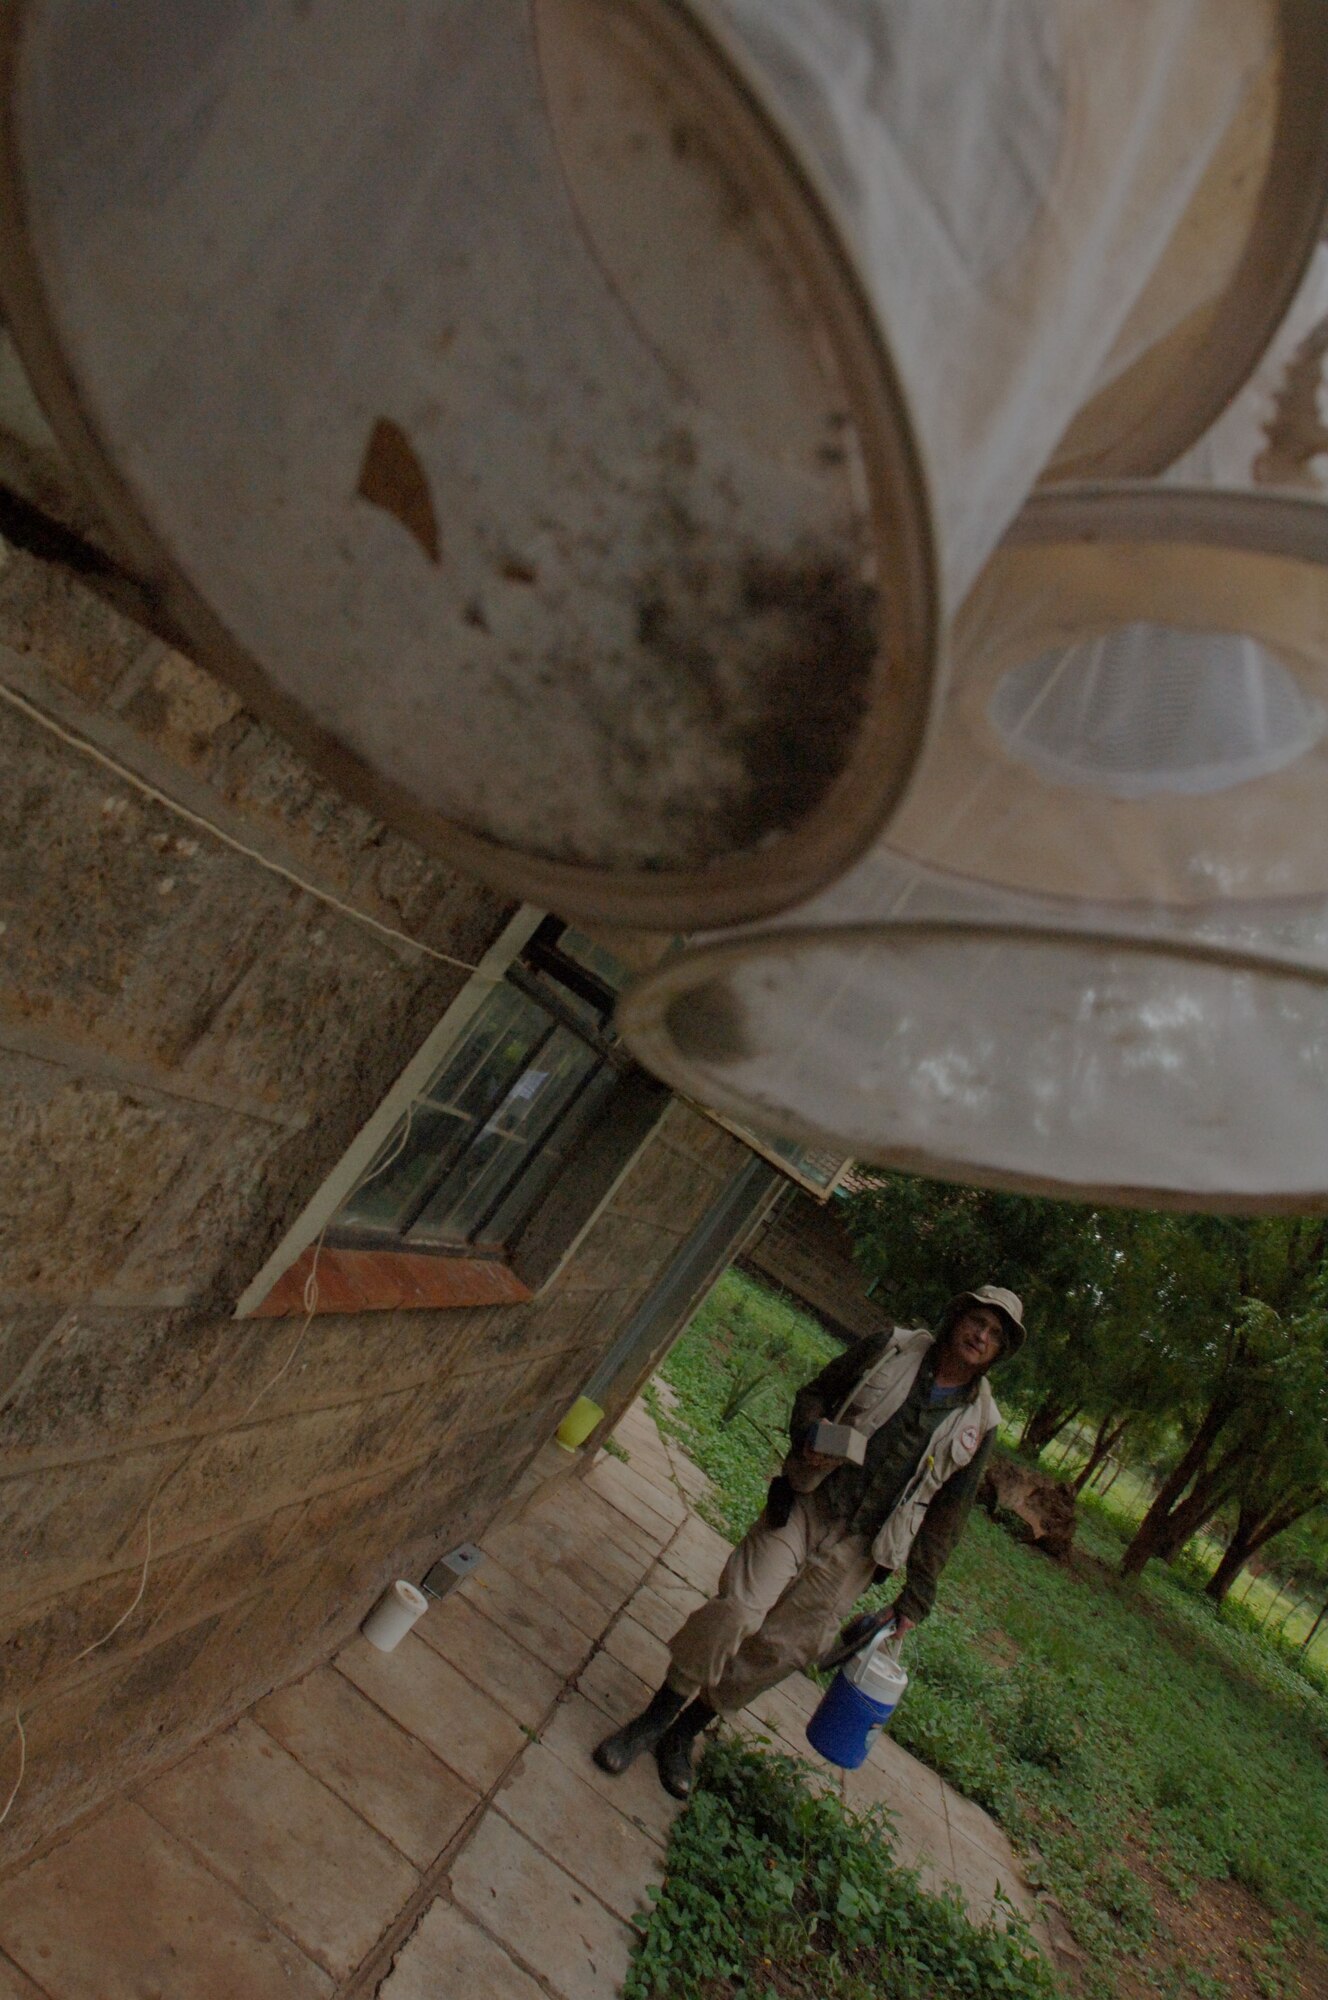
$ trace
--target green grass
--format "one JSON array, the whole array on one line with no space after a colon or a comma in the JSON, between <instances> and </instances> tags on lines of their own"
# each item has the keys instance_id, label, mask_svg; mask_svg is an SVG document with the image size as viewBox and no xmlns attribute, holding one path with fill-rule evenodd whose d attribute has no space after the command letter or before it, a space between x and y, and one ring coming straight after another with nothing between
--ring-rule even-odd
<instances>
[{"instance_id":1,"label":"green grass","mask_svg":"<svg viewBox=\"0 0 1328 2000\"><path fill-rule=\"evenodd\" d=\"M1031 1873L1055 1893L1090 1961L1089 1992L1110 1993L1121 1961L1142 1950L1159 1969L1165 1957L1142 1859L1183 1899L1201 1879L1241 1881L1276 1910L1294 1911L1328 1938L1328 1696L1287 1655L1198 1596L1193 1581L1153 1565L1139 1585L1126 1586L1115 1574L1124 1539L1110 1513L1091 1503L1082 1512L1075 1565L1055 1565L976 1512L942 1581L937 1611L907 1643L912 1684L891 1725L900 1742L994 1814L1031 1858ZM736 1538L755 1515L780 1446L762 1435L782 1422L792 1390L832 1349L803 1324L796 1348L747 1406L763 1425L717 1421L728 1390L742 1378L744 1341L767 1342L782 1305L730 1273L664 1365L679 1402L666 1422L721 1489L717 1522ZM1195 1962L1168 1989L1177 1994L1211 1991L1211 1973ZM1258 1968L1265 1991L1279 1991L1277 1963Z\"/></svg>"},{"instance_id":2,"label":"green grass","mask_svg":"<svg viewBox=\"0 0 1328 2000\"><path fill-rule=\"evenodd\" d=\"M767 1755L738 1738L710 1745L688 1810L674 1823L663 1882L649 1914L636 1920L642 1938L624 1989L624 2000L878 2000L1054 2000L1057 1986L1023 1926L1012 1914L1009 1929L971 1923L957 1896L934 1897L921 1889L915 1872L895 1866L889 1853L889 1817L879 1808L857 1816L832 1795L813 1793L792 1758Z\"/></svg>"},{"instance_id":3,"label":"green grass","mask_svg":"<svg viewBox=\"0 0 1328 2000\"><path fill-rule=\"evenodd\" d=\"M789 1447L784 1428L794 1391L842 1349L814 1319L732 1269L720 1279L669 1356L661 1373L681 1399L676 1421L666 1419L648 1389L647 1400L717 1487L716 1502L699 1508L710 1524L736 1542L761 1509L767 1484ZM738 1408L726 1419L725 1414L736 1401Z\"/></svg>"}]
</instances>

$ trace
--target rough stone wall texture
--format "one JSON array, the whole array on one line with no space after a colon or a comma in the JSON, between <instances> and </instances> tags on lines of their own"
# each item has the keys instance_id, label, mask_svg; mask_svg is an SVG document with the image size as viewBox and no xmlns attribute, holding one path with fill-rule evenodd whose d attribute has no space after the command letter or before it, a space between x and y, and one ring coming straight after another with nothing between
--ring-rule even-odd
<instances>
[{"instance_id":1,"label":"rough stone wall texture","mask_svg":"<svg viewBox=\"0 0 1328 2000\"><path fill-rule=\"evenodd\" d=\"M795 1190L790 1199L780 1206L758 1238L749 1246L740 1262L757 1276L771 1281L806 1305L834 1333L847 1340L890 1329L890 1314L865 1294L866 1279L853 1254L851 1242L838 1214L834 1198L823 1205L801 1190Z\"/></svg>"},{"instance_id":2,"label":"rough stone wall texture","mask_svg":"<svg viewBox=\"0 0 1328 2000\"><path fill-rule=\"evenodd\" d=\"M232 1305L462 984L465 974L367 929L214 840L0 702L0 1800L15 1769L14 1705L27 1727L28 1771L0 1841L6 1866L339 1644L392 1575L413 1573L487 1523L654 1278L742 1161L744 1149L677 1103L546 1295L515 1308L318 1316L291 1360L298 1321L232 1319ZM53 568L9 550L0 566L0 680L160 788L362 912L472 964L500 932L511 906L455 876L336 795L214 681ZM108 1643L78 1660L134 1599L151 1542L143 1596Z\"/></svg>"}]
</instances>

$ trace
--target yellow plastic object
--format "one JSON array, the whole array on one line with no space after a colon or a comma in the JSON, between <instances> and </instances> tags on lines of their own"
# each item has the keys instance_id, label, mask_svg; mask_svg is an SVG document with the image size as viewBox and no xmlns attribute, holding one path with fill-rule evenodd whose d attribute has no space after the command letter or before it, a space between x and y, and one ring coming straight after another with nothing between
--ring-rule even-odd
<instances>
[{"instance_id":1,"label":"yellow plastic object","mask_svg":"<svg viewBox=\"0 0 1328 2000\"><path fill-rule=\"evenodd\" d=\"M561 1423L556 1433L556 1441L570 1452L578 1449L587 1439L604 1417L604 1410L590 1398L583 1395L578 1398Z\"/></svg>"}]
</instances>

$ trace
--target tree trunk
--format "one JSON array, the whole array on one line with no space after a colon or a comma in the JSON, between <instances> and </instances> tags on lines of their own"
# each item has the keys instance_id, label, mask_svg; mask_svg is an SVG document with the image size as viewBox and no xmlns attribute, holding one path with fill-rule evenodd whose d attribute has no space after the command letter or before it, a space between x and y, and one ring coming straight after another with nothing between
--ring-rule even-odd
<instances>
[{"instance_id":1,"label":"tree trunk","mask_svg":"<svg viewBox=\"0 0 1328 2000\"><path fill-rule=\"evenodd\" d=\"M1099 1427L1087 1462L1073 1483L1073 1490L1077 1496L1092 1480L1099 1467L1118 1445L1128 1426L1129 1418L1122 1419L1112 1428L1115 1413L1108 1413Z\"/></svg>"},{"instance_id":2,"label":"tree trunk","mask_svg":"<svg viewBox=\"0 0 1328 2000\"><path fill-rule=\"evenodd\" d=\"M1289 1496L1284 1496L1281 1505L1259 1510L1256 1506L1245 1505L1240 1509L1235 1530L1214 1574L1205 1588L1205 1594L1219 1603L1223 1600L1240 1569L1268 1542L1322 1502L1322 1492L1301 1490Z\"/></svg>"},{"instance_id":3,"label":"tree trunk","mask_svg":"<svg viewBox=\"0 0 1328 2000\"><path fill-rule=\"evenodd\" d=\"M1205 1589L1205 1595L1218 1604L1224 1601L1232 1585L1257 1547L1254 1520L1242 1508L1233 1532Z\"/></svg>"},{"instance_id":4,"label":"tree trunk","mask_svg":"<svg viewBox=\"0 0 1328 2000\"><path fill-rule=\"evenodd\" d=\"M1306 1636L1302 1643L1302 1650L1307 1650L1328 1615L1328 1600L1325 1601Z\"/></svg>"},{"instance_id":5,"label":"tree trunk","mask_svg":"<svg viewBox=\"0 0 1328 2000\"><path fill-rule=\"evenodd\" d=\"M1033 1410L1026 1422L1017 1447L1021 1455L1036 1458L1040 1453L1079 1412L1079 1406L1059 1405L1047 1398Z\"/></svg>"},{"instance_id":6,"label":"tree trunk","mask_svg":"<svg viewBox=\"0 0 1328 2000\"><path fill-rule=\"evenodd\" d=\"M1179 1542L1175 1542L1176 1524L1173 1518L1192 1483L1201 1477L1213 1446L1232 1410L1226 1399L1217 1399L1209 1408L1176 1467L1164 1481L1122 1558L1121 1573L1124 1577L1138 1576L1154 1556L1169 1560L1179 1549L1194 1527L1216 1503L1206 1497Z\"/></svg>"}]
</instances>

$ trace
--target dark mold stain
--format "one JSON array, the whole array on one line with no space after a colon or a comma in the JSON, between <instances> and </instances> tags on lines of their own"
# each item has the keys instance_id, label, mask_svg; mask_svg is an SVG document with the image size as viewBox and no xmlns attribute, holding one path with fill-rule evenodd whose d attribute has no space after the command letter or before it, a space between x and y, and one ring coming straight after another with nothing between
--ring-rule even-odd
<instances>
[{"instance_id":1,"label":"dark mold stain","mask_svg":"<svg viewBox=\"0 0 1328 2000\"><path fill-rule=\"evenodd\" d=\"M528 585L535 585L538 580L538 573L535 567L526 561L516 558L507 558L500 566L500 573L506 581Z\"/></svg>"},{"instance_id":2,"label":"dark mold stain","mask_svg":"<svg viewBox=\"0 0 1328 2000\"><path fill-rule=\"evenodd\" d=\"M725 798L707 802L712 830L729 850L749 848L797 826L827 796L852 754L868 709L878 641L876 593L843 564L813 559L789 562L751 557L727 574L695 559L637 594L637 637L642 649L661 664L664 682L685 698L696 720L738 764L744 776Z\"/></svg>"},{"instance_id":3,"label":"dark mold stain","mask_svg":"<svg viewBox=\"0 0 1328 2000\"><path fill-rule=\"evenodd\" d=\"M390 418L380 418L375 424L365 452L356 489L358 496L389 513L410 533L434 565L441 561L440 536L426 474L404 430Z\"/></svg>"},{"instance_id":4,"label":"dark mold stain","mask_svg":"<svg viewBox=\"0 0 1328 2000\"><path fill-rule=\"evenodd\" d=\"M676 995L665 1010L665 1025L678 1052L689 1061L723 1067L746 1059L752 1054L745 1008L728 982L716 978L691 991Z\"/></svg>"}]
</instances>

